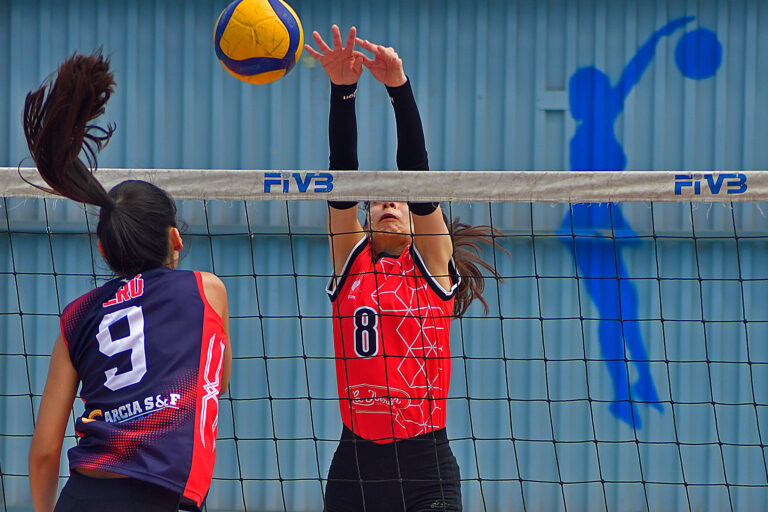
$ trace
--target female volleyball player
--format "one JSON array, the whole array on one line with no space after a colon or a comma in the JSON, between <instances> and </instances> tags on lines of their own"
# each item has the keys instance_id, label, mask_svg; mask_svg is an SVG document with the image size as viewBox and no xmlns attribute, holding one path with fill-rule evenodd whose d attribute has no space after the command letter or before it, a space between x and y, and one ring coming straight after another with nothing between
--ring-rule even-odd
<instances>
[{"instance_id":1,"label":"female volleyball player","mask_svg":"<svg viewBox=\"0 0 768 512\"><path fill-rule=\"evenodd\" d=\"M27 96L24 114L25 135L38 171L53 193L100 207L97 247L117 277L67 305L61 317L61 332L55 343L30 450L30 481L35 511L80 511L168 511L201 506L210 485L215 455L218 396L227 389L231 363L226 288L217 276L204 272L175 270L183 243L176 225L176 205L162 189L143 181L124 181L107 192L79 157L83 149L90 167L96 168L96 153L108 142L114 127L102 128L92 124L102 113L115 85L107 61L98 54L93 56L74 55L59 68L57 78ZM61 446L79 383L85 413L74 422L79 441L69 452L70 477L56 501Z\"/></svg>"},{"instance_id":2,"label":"female volleyball player","mask_svg":"<svg viewBox=\"0 0 768 512\"><path fill-rule=\"evenodd\" d=\"M446 436L446 400L450 379L450 319L461 316L475 298L482 300L483 280L478 265L494 270L476 255L480 240L493 245L489 227L471 227L455 222L448 226L438 203L371 202L365 232L358 221L357 202L330 202L329 207L329 238L334 276L326 289L332 301L337 375L343 431L329 471L326 498L327 511L461 511L460 471ZM329 136L331 169L358 169L355 100L357 82L364 68L385 85L395 111L398 138L397 161L398 169L427 170L428 162L420 116L400 58L394 50L356 38L356 28L352 28L344 46L337 25L332 26L333 50L328 46L317 32L312 33L320 52L307 45L306 50L321 63L331 81ZM373 59L354 49L355 43L374 54Z\"/></svg>"}]
</instances>

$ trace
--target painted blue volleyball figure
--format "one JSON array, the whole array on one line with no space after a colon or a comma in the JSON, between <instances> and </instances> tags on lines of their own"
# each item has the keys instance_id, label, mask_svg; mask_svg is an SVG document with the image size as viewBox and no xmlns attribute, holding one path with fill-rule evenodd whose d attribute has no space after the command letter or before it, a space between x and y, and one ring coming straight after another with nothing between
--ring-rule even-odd
<instances>
[{"instance_id":1,"label":"painted blue volleyball figure","mask_svg":"<svg viewBox=\"0 0 768 512\"><path fill-rule=\"evenodd\" d=\"M293 9L283 0L235 0L224 9L217 20L214 36L214 46L217 57L226 70L240 80L255 84L266 84L280 79L294 67L302 52L304 41L302 26L299 18Z\"/></svg>"},{"instance_id":2,"label":"painted blue volleyball figure","mask_svg":"<svg viewBox=\"0 0 768 512\"><path fill-rule=\"evenodd\" d=\"M610 376L614 396L608 409L615 417L638 430L643 424L636 404L644 404L663 413L664 406L653 378L651 362L641 331L640 298L622 254L622 247L642 242L631 225L624 217L620 205L613 203L580 203L570 207L558 232L573 254L578 274L584 287L598 310L599 317L598 332L601 354ZM570 162L572 170L621 171L627 167L628 159L613 127L624 108L625 101L655 57L658 44L665 38L672 36L696 18L688 16L674 19L658 30L640 46L636 54L625 67L617 83L612 84L608 75L594 66L580 67L569 79L569 101L571 114L576 123L576 130L570 142ZM722 46L715 33L703 27L684 33L675 46L675 64L685 78L700 80L714 76L722 64Z\"/></svg>"}]
</instances>

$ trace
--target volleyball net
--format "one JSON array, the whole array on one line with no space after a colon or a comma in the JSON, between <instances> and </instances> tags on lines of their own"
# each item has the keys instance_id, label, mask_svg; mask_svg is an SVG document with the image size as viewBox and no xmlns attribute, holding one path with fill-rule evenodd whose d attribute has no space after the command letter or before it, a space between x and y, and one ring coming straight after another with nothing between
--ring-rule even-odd
<instances>
[{"instance_id":1,"label":"volleyball net","mask_svg":"<svg viewBox=\"0 0 768 512\"><path fill-rule=\"evenodd\" d=\"M496 243L506 251L486 249L482 256L503 278L486 280L487 316L477 303L451 325L452 372L447 431L460 467L464 510L764 510L768 508L768 207L768 172L474 172L143 170L101 169L97 176L107 187L126 179L144 179L170 191L187 226L182 268L213 271L227 284L234 360L230 391L221 398L217 463L206 507L208 511L322 511L327 471L341 431L334 362L331 308L324 289L331 273L326 226L327 200L389 200L440 201L447 218L497 229ZM96 210L41 193L18 178L37 179L33 169L4 168L0 178L0 510L30 510L27 455L61 311L67 303L111 277L95 246ZM65 451L77 442L70 424L64 444L61 475L67 475ZM72 418L83 411L77 400Z\"/></svg>"}]
</instances>

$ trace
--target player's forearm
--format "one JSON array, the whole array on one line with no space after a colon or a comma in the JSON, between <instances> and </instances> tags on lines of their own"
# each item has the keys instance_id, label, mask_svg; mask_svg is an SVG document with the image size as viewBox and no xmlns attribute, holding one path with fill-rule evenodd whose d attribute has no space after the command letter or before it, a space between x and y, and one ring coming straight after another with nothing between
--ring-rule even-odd
<instances>
[{"instance_id":1,"label":"player's forearm","mask_svg":"<svg viewBox=\"0 0 768 512\"><path fill-rule=\"evenodd\" d=\"M387 91L390 97L395 112L398 144L396 157L398 169L405 170L428 170L428 160L422 123L409 80L404 85L397 87L387 87Z\"/></svg>"},{"instance_id":2,"label":"player's forearm","mask_svg":"<svg viewBox=\"0 0 768 512\"><path fill-rule=\"evenodd\" d=\"M49 453L49 454L30 453L30 461L29 474L32 499L35 512L49 512L53 510L56 502L58 483L59 462L60 454Z\"/></svg>"},{"instance_id":3,"label":"player's forearm","mask_svg":"<svg viewBox=\"0 0 768 512\"><path fill-rule=\"evenodd\" d=\"M329 158L330 170L349 170L358 168L357 147L357 132L355 108L356 84L348 85L341 85L331 84L331 93L329 123Z\"/></svg>"}]
</instances>

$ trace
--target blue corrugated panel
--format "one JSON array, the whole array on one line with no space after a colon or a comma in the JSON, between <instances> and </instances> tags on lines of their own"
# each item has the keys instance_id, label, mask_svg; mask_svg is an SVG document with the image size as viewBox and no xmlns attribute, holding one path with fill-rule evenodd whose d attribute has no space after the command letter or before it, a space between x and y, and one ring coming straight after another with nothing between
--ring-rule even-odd
<instances>
[{"instance_id":1,"label":"blue corrugated panel","mask_svg":"<svg viewBox=\"0 0 768 512\"><path fill-rule=\"evenodd\" d=\"M639 408L643 425L635 432L609 412L613 384L600 345L600 313L565 242L557 237L567 206L494 205L493 223L511 237L501 242L513 255L495 254L504 283L488 282L491 313L486 320L475 306L469 318L454 323L452 397L448 429L463 472L465 510L623 510L646 509L765 510L768 506L767 476L768 386L766 243L766 206L622 205L622 212L642 241L620 249L638 297L638 324L663 409ZM758 0L580 1L305 1L293 1L310 42L312 28L328 36L330 23L357 24L361 36L397 47L413 82L425 127L433 169L570 169L581 155L572 151L578 129L568 88L580 68L595 66L614 87L625 73L641 71L610 126L630 169L768 169L768 135L767 52L768 5ZM89 52L101 45L111 57L119 86L105 116L119 127L100 164L113 167L311 169L327 167L328 83L322 69L307 55L287 77L273 85L253 86L234 81L216 62L211 43L213 23L226 2L166 0L78 2L0 0L0 41L8 50L0 54L0 165L15 165L26 156L20 120L24 95L74 51ZM222 402L219 455L209 509L321 510L321 487L339 431L328 305L323 293L328 265L323 204L248 204L247 216L241 202L208 204L209 225L201 203L187 202L181 211L190 224L190 252L183 265L218 272L228 284L236 360L230 397ZM93 285L93 273L106 273L88 238L83 210L64 201L4 202L0 238L0 492L7 507L29 507L26 453L61 307ZM361 80L358 104L361 168L395 168L394 120L383 87L366 76ZM711 78L687 79L675 56L685 36L701 29L714 33L722 48L722 62ZM658 40L647 68L626 67L656 30L685 15L696 19ZM489 222L487 205L459 206L461 217L476 224ZM290 218L295 237L275 236ZM737 233L743 238L713 238Z\"/></svg>"},{"instance_id":2,"label":"blue corrugated panel","mask_svg":"<svg viewBox=\"0 0 768 512\"><path fill-rule=\"evenodd\" d=\"M295 1L309 43L314 28L328 38L330 24L357 25L361 36L397 47L413 82L424 121L433 169L569 169L569 142L575 128L568 101L569 82L579 67L594 66L616 85L629 62L651 35L671 20L690 15L696 18L657 42L653 59L628 95L614 129L628 157L627 169L750 169L766 167L768 148L755 142L768 137L768 99L759 85L768 80L768 64L757 56L768 52L768 42L758 29L768 23L768 8L757 0L685 2L681 0L652 2L564 1L451 0L427 2L393 1ZM326 168L328 83L322 69L307 54L287 77L271 85L254 86L233 80L217 63L212 47L213 23L226 2L202 1L71 2L12 0L0 3L0 38L9 50L0 57L0 120L0 165L15 165L26 155L19 123L24 95L53 71L59 62L74 51L89 52L100 46L111 56L118 84L106 116L117 123L118 131L102 158L102 165L116 167L149 167L301 169ZM366 74L361 81L358 103L361 167L381 169L394 168L394 120L383 88ZM714 33L722 45L722 64L711 78L700 80L686 79L674 57L684 35L702 28Z\"/></svg>"}]
</instances>

